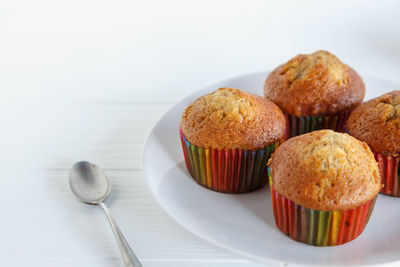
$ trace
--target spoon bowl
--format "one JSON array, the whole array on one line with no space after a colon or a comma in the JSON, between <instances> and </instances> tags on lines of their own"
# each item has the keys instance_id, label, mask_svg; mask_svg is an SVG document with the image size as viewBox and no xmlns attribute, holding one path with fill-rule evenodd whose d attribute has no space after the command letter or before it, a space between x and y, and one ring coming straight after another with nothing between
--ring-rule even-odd
<instances>
[{"instance_id":1,"label":"spoon bowl","mask_svg":"<svg viewBox=\"0 0 400 267\"><path fill-rule=\"evenodd\" d=\"M109 181L104 173L100 167L96 165L86 161L82 161L74 164L70 172L69 181L70 187L75 196L80 200L86 203L93 204L99 204L105 200L109 195L111 191L111 185Z\"/></svg>"}]
</instances>

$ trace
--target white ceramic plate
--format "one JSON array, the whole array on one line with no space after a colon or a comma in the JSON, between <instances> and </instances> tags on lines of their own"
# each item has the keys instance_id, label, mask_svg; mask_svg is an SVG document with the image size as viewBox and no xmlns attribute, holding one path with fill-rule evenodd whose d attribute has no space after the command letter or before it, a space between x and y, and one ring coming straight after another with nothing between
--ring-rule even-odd
<instances>
[{"instance_id":1,"label":"white ceramic plate","mask_svg":"<svg viewBox=\"0 0 400 267\"><path fill-rule=\"evenodd\" d=\"M275 227L269 192L266 186L254 192L240 195L232 195L219 193L208 190L198 185L191 177L186 169L180 141L178 131L180 117L186 106L197 97L201 96L222 87L228 87L239 88L255 94L263 95L263 85L267 72L247 75L217 83L198 91L182 100L164 115L152 130L144 149L144 166L145 175L151 191L160 204L177 222L190 231L210 242L268 264L268 266L308 266L312 265L323 266L338 266L375 265L397 261L400 265L400 212L396 212L400 206L400 199L393 198L380 195L370 220L364 232L355 241L336 247L315 247L294 241L283 234ZM369 76L364 76L367 89L366 100L377 96L400 87L399 85Z\"/></svg>"}]
</instances>

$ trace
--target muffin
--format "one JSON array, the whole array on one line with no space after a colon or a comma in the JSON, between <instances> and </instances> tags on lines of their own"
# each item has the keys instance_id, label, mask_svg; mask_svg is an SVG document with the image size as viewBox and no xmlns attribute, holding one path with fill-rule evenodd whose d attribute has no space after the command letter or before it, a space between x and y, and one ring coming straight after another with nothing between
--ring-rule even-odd
<instances>
[{"instance_id":1,"label":"muffin","mask_svg":"<svg viewBox=\"0 0 400 267\"><path fill-rule=\"evenodd\" d=\"M367 223L373 209L376 197L381 187L378 166L371 151L367 145L347 134L335 132L331 130L319 130L292 138L282 144L273 154L269 163L270 169L269 173L272 203L276 225L280 230L294 240L316 246L331 246L343 244L352 240L360 235Z\"/></svg>"},{"instance_id":2,"label":"muffin","mask_svg":"<svg viewBox=\"0 0 400 267\"><path fill-rule=\"evenodd\" d=\"M326 51L317 51L311 54L302 54L293 58L286 63L278 67L270 73L265 82L264 90L265 96L280 107L284 112L287 118L289 135L291 137L316 130L325 129L331 129L336 131L343 132L345 123L350 112L363 101L365 91L365 87L362 78L351 68L342 62L334 55Z\"/></svg>"},{"instance_id":3,"label":"muffin","mask_svg":"<svg viewBox=\"0 0 400 267\"><path fill-rule=\"evenodd\" d=\"M221 88L214 92L196 99L185 109L180 122L180 133L186 166L192 177L202 186L219 192L232 193L245 193L261 187L268 181L266 164L271 154L275 149L285 138L285 117L281 110L269 100L237 89L227 88Z\"/></svg>"},{"instance_id":4,"label":"muffin","mask_svg":"<svg viewBox=\"0 0 400 267\"><path fill-rule=\"evenodd\" d=\"M353 111L350 116L347 125L348 132L356 138L367 143L370 147L374 154L379 166L381 177L381 181L384 186L381 190L381 193L392 196L400 197L400 169L399 165L400 151L400 90L396 90L362 104Z\"/></svg>"}]
</instances>

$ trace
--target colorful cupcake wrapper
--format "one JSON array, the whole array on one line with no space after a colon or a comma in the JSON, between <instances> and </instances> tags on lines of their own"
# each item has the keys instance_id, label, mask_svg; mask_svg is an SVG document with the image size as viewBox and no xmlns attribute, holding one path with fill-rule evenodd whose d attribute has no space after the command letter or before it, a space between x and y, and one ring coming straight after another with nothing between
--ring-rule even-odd
<instances>
[{"instance_id":1,"label":"colorful cupcake wrapper","mask_svg":"<svg viewBox=\"0 0 400 267\"><path fill-rule=\"evenodd\" d=\"M375 158L378 164L380 170L381 180L383 187L380 191L381 193L392 196L400 197L400 157L394 157L386 156L382 154L378 153L374 153Z\"/></svg>"},{"instance_id":2,"label":"colorful cupcake wrapper","mask_svg":"<svg viewBox=\"0 0 400 267\"><path fill-rule=\"evenodd\" d=\"M250 150L225 150L201 148L194 145L189 142L179 130L186 166L192 177L201 185L209 189L220 192L231 193L246 193L257 189L266 184L268 180L266 164L272 153L281 142L274 143L261 150L252 151Z\"/></svg>"},{"instance_id":3,"label":"colorful cupcake wrapper","mask_svg":"<svg viewBox=\"0 0 400 267\"><path fill-rule=\"evenodd\" d=\"M360 206L354 209L342 211L321 211L309 209L299 205L288 199L276 192L270 182L272 203L276 226L280 230L291 238L297 241L316 246L331 246L340 245L350 241L358 237L364 229L371 215L375 202L375 198Z\"/></svg>"},{"instance_id":4,"label":"colorful cupcake wrapper","mask_svg":"<svg viewBox=\"0 0 400 267\"><path fill-rule=\"evenodd\" d=\"M299 117L285 113L285 115L287 122L287 133L289 137L292 137L310 132L323 129L331 129L338 132L344 132L347 119L350 114L350 111L344 112L336 115L328 116L303 116Z\"/></svg>"}]
</instances>

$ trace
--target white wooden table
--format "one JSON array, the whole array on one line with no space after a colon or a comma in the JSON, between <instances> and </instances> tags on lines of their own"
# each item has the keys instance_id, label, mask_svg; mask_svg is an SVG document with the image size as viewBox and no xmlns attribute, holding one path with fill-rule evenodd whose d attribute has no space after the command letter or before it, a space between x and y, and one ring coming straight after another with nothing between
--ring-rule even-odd
<instances>
[{"instance_id":1,"label":"white wooden table","mask_svg":"<svg viewBox=\"0 0 400 267\"><path fill-rule=\"evenodd\" d=\"M202 240L183 229L168 216L148 192L141 165L142 151L146 137L160 116L182 97L210 83L241 74L271 69L298 53L324 49L331 51L362 73L370 73L382 78L400 82L400 3L396 1L239 1L97 1L78 0L62 1L0 1L0 164L1 168L0 227L0 266L122 266L122 262L106 218L98 207L81 204L70 193L67 181L69 169L75 161L86 160L96 163L104 168L113 185L112 195L106 202L144 266L260 266L249 259L217 247Z\"/></svg>"}]
</instances>

